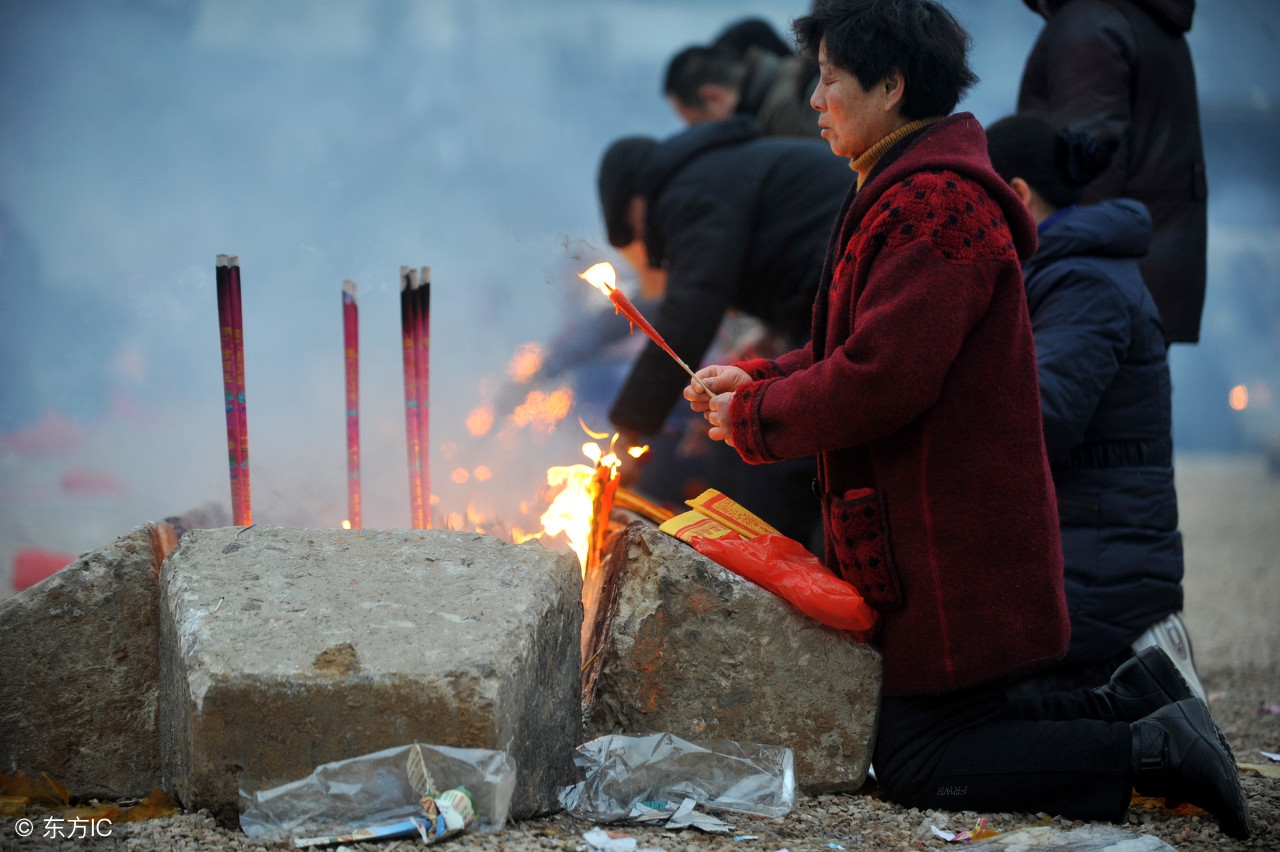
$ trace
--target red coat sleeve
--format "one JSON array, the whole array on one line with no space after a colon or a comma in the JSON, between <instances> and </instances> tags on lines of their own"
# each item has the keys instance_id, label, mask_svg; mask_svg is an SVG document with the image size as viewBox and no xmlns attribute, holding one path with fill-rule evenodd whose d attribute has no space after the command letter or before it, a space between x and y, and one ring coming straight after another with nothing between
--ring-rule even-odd
<instances>
[{"instance_id":1,"label":"red coat sleeve","mask_svg":"<svg viewBox=\"0 0 1280 852\"><path fill-rule=\"evenodd\" d=\"M927 411L939 399L946 376L970 331L982 319L990 303L996 276L1018 262L994 203L972 183L944 173L921 175L886 192L851 239L828 294L828 354L789 374L743 385L735 394L730 413L734 442L745 460L756 463L832 451L866 443L893 434Z\"/></svg>"}]
</instances>

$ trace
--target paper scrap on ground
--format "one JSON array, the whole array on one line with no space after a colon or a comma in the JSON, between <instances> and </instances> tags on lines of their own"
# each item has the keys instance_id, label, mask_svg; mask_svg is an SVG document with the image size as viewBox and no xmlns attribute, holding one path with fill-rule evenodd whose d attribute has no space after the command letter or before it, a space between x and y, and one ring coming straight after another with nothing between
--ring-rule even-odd
<instances>
[{"instance_id":1,"label":"paper scrap on ground","mask_svg":"<svg viewBox=\"0 0 1280 852\"><path fill-rule=\"evenodd\" d=\"M663 801L636 803L625 821L634 824L652 824L663 823L665 828L672 830L691 827L712 833L726 833L732 830L732 826L711 815L696 811L696 799L686 798L679 803Z\"/></svg>"},{"instance_id":2,"label":"paper scrap on ground","mask_svg":"<svg viewBox=\"0 0 1280 852\"><path fill-rule=\"evenodd\" d=\"M696 801L691 798L685 798L665 825L669 829L693 827L708 833L728 833L734 827L709 814L695 811Z\"/></svg>"},{"instance_id":3,"label":"paper scrap on ground","mask_svg":"<svg viewBox=\"0 0 1280 852\"><path fill-rule=\"evenodd\" d=\"M1271 760L1274 761L1280 762L1280 754L1263 751L1260 750L1260 753Z\"/></svg>"},{"instance_id":4,"label":"paper scrap on ground","mask_svg":"<svg viewBox=\"0 0 1280 852\"><path fill-rule=\"evenodd\" d=\"M609 832L601 828L597 827L584 833L583 837L592 852L665 852L659 848L653 847L638 850L636 839L616 832Z\"/></svg>"},{"instance_id":5,"label":"paper scrap on ground","mask_svg":"<svg viewBox=\"0 0 1280 852\"><path fill-rule=\"evenodd\" d=\"M932 825L930 827L935 836L947 842L960 842L981 839L995 836L1000 833L986 827L987 817L981 817L972 831L963 830L958 832L952 832L944 830Z\"/></svg>"}]
</instances>

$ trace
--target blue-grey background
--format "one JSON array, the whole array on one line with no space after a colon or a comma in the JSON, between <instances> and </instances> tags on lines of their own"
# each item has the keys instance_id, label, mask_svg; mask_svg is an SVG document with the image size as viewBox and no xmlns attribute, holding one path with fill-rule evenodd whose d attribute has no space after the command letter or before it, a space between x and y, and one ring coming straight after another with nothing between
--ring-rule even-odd
<instances>
[{"instance_id":1,"label":"blue-grey background","mask_svg":"<svg viewBox=\"0 0 1280 852\"><path fill-rule=\"evenodd\" d=\"M599 153L617 135L674 133L680 126L659 95L662 71L671 53L746 15L764 16L785 33L804 0L119 0L5 0L0 3L0 577L17 547L88 550L135 526L213 500L229 503L213 265L218 252L241 256L255 520L271 523L336 527L346 513L340 286L345 278L359 283L365 527L408 525L396 271L402 264L432 266L432 478L441 511L533 527L547 466L580 462L578 418L604 429L599 400L584 399L553 432L509 427L475 439L463 424L468 411L500 394L513 353L524 343L545 342L598 298L571 274L613 254L606 248L593 185ZM1257 451L1280 441L1280 66L1280 5L1270 0L1202 1L1190 39L1197 66L1210 178L1210 278L1202 344L1174 347L1175 444L1179 451ZM1023 61L1042 23L1020 0L950 0L949 6L972 32L979 84L962 105L986 124L1012 111ZM1243 384L1250 394L1244 411L1228 406L1229 389ZM495 475L482 483L473 474L483 464Z\"/></svg>"}]
</instances>

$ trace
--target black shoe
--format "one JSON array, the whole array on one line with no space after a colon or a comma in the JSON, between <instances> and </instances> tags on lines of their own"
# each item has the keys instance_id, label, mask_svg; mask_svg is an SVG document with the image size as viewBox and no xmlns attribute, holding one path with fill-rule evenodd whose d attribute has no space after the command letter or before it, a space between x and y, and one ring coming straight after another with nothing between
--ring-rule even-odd
<instances>
[{"instance_id":1,"label":"black shoe","mask_svg":"<svg viewBox=\"0 0 1280 852\"><path fill-rule=\"evenodd\" d=\"M1189 698L1197 697L1173 660L1159 646L1150 646L1142 650L1118 667L1107 684L1093 691L1108 701L1119 720L1132 723L1149 715L1164 706Z\"/></svg>"},{"instance_id":2,"label":"black shoe","mask_svg":"<svg viewBox=\"0 0 1280 852\"><path fill-rule=\"evenodd\" d=\"M1134 788L1142 795L1189 802L1210 812L1226 834L1237 839L1246 840L1252 829L1247 800L1241 787L1233 755L1219 740L1219 734L1206 706L1198 698L1188 698L1163 707L1131 725L1132 735L1131 769L1134 775Z\"/></svg>"}]
</instances>

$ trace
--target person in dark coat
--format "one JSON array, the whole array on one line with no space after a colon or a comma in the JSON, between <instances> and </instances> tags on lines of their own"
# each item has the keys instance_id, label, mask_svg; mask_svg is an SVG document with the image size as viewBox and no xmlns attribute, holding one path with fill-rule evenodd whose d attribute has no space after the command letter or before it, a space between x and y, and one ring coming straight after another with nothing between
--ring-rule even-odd
<instances>
[{"instance_id":1,"label":"person in dark coat","mask_svg":"<svg viewBox=\"0 0 1280 852\"><path fill-rule=\"evenodd\" d=\"M696 125L662 142L646 137L632 137L612 143L602 159L599 175L600 198L610 241L640 270L665 273L665 291L651 323L687 364L700 364L729 310L757 318L790 346L806 340L830 222L854 176L846 166L831 158L821 140L763 137L757 123L744 116ZM819 507L810 489L815 464L811 456L776 471L740 470L737 488L721 488L786 534L808 546L819 528ZM656 344L649 343L636 361L608 413L625 442L634 444L660 432L688 377Z\"/></svg>"},{"instance_id":2,"label":"person in dark coat","mask_svg":"<svg viewBox=\"0 0 1280 852\"><path fill-rule=\"evenodd\" d=\"M1152 225L1147 208L1133 199L1115 199L1077 207L1083 186L1110 161L1110 147L1090 137L1057 129L1040 116L1020 115L1000 120L986 130L992 166L1026 205L1038 223L1039 249L1023 266L1036 351L1045 439L1056 491L1071 628L1070 646L1058 675L1060 684L1095 686L1106 682L1148 630L1172 617L1181 629L1183 558L1172 457L1170 376L1161 320L1137 266L1150 245ZM1164 646L1198 696L1205 697L1187 646Z\"/></svg>"},{"instance_id":3,"label":"person in dark coat","mask_svg":"<svg viewBox=\"0 0 1280 852\"><path fill-rule=\"evenodd\" d=\"M676 113L689 125L738 115L754 118L766 135L818 138L817 116L807 102L813 76L812 66L800 57L792 55L782 56L759 47L747 47L741 55L722 47L693 45L675 54L668 64L664 80L664 93Z\"/></svg>"},{"instance_id":4,"label":"person in dark coat","mask_svg":"<svg viewBox=\"0 0 1280 852\"><path fill-rule=\"evenodd\" d=\"M1036 250L1036 224L1011 188L991 168L984 131L970 113L949 114L975 79L967 64L968 34L936 0L827 0L794 24L800 46L818 57L822 78L811 99L833 153L850 159L859 179L843 204L829 245L808 345L773 359L705 367L697 373L715 395L708 400L691 381L683 394L711 422L710 438L728 440L748 462L763 463L817 452L824 509L827 566L854 585L879 612L884 687L873 759L877 779L889 798L907 807L980 811L1047 811L1078 819L1124 819L1133 788L1146 795L1172 795L1206 808L1235 837L1250 834L1248 811L1232 756L1203 701L1195 697L1163 650L1152 648L1122 666L1104 687L1009 700L1009 680L1033 674L1063 658L1069 630L1054 491L1041 424L1036 355L1020 264Z\"/></svg>"},{"instance_id":5,"label":"person in dark coat","mask_svg":"<svg viewBox=\"0 0 1280 852\"><path fill-rule=\"evenodd\" d=\"M1025 4L1048 19L1025 63L1016 112L1044 115L1053 125L1096 136L1108 133L1121 141L1111 167L1085 188L1084 204L1123 196L1141 201L1151 212L1154 228L1150 252L1140 263L1141 272L1160 312L1167 342L1197 342L1206 285L1207 187L1194 67L1185 35L1190 29L1196 0L1024 0Z\"/></svg>"}]
</instances>

